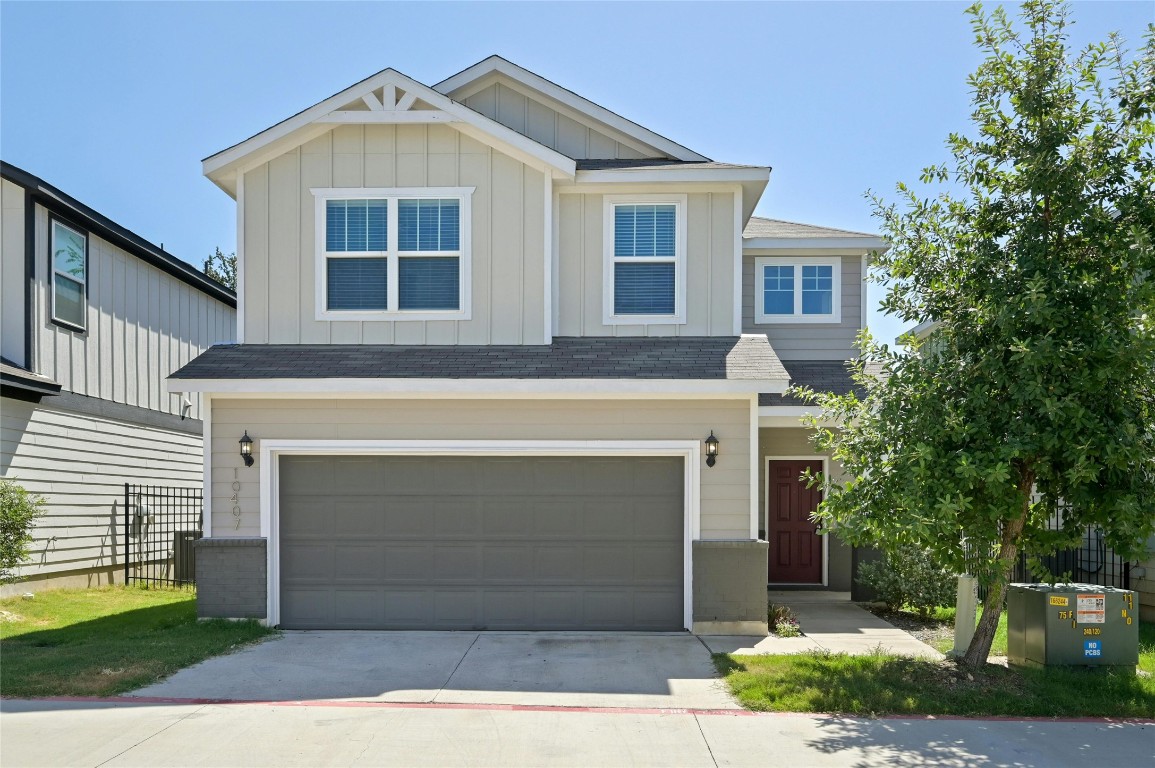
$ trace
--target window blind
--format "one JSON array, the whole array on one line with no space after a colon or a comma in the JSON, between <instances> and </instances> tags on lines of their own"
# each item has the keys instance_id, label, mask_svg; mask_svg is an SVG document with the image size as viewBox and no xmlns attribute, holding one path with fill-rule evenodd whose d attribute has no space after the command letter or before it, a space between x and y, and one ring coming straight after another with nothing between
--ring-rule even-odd
<instances>
[{"instance_id":1,"label":"window blind","mask_svg":"<svg viewBox=\"0 0 1155 768\"><path fill-rule=\"evenodd\" d=\"M327 263L327 310L387 310L387 258L328 258Z\"/></svg>"},{"instance_id":2,"label":"window blind","mask_svg":"<svg viewBox=\"0 0 1155 768\"><path fill-rule=\"evenodd\" d=\"M388 237L388 201L383 199L332 199L326 201L326 250L330 252L370 252L387 250Z\"/></svg>"},{"instance_id":3,"label":"window blind","mask_svg":"<svg viewBox=\"0 0 1155 768\"><path fill-rule=\"evenodd\" d=\"M458 310L460 306L460 259L455 256L443 257L403 257L399 259L398 303L401 310Z\"/></svg>"},{"instance_id":4,"label":"window blind","mask_svg":"<svg viewBox=\"0 0 1155 768\"><path fill-rule=\"evenodd\" d=\"M614 315L669 315L675 313L675 265L671 262L654 263L622 262L614 265Z\"/></svg>"},{"instance_id":5,"label":"window blind","mask_svg":"<svg viewBox=\"0 0 1155 768\"><path fill-rule=\"evenodd\" d=\"M460 201L456 199L399 199L398 204L398 250L409 252L460 251Z\"/></svg>"}]
</instances>

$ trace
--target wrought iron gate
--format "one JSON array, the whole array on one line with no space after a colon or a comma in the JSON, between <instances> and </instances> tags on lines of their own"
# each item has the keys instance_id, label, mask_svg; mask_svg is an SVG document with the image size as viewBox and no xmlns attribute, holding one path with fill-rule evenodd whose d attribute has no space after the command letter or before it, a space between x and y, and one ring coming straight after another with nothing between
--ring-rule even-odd
<instances>
[{"instance_id":1,"label":"wrought iron gate","mask_svg":"<svg viewBox=\"0 0 1155 768\"><path fill-rule=\"evenodd\" d=\"M124 562L124 580L126 584L139 583L192 587L195 583L195 560L193 543L203 535L203 506L202 489L194 488L125 484L123 536Z\"/></svg>"}]
</instances>

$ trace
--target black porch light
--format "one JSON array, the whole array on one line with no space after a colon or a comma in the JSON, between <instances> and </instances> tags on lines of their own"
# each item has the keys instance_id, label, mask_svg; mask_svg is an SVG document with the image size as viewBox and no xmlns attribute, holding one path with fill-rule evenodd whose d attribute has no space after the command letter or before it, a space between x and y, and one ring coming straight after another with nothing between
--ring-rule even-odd
<instances>
[{"instance_id":1,"label":"black porch light","mask_svg":"<svg viewBox=\"0 0 1155 768\"><path fill-rule=\"evenodd\" d=\"M719 454L720 443L711 429L709 437L705 439L706 455L706 466L713 467Z\"/></svg>"},{"instance_id":2,"label":"black porch light","mask_svg":"<svg viewBox=\"0 0 1155 768\"><path fill-rule=\"evenodd\" d=\"M246 430L243 436L239 441L240 447L240 454L247 468L253 466L254 460L252 454L252 447L253 441L248 435Z\"/></svg>"}]
</instances>

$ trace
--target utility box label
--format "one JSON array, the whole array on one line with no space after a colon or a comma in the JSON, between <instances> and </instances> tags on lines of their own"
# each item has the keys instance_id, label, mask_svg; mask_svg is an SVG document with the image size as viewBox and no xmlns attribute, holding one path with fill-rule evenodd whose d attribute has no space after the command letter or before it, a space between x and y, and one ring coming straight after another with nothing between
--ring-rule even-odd
<instances>
[{"instance_id":1,"label":"utility box label","mask_svg":"<svg viewBox=\"0 0 1155 768\"><path fill-rule=\"evenodd\" d=\"M1049 596L1049 604L1052 606L1067 607L1069 604L1069 598L1064 596Z\"/></svg>"},{"instance_id":2,"label":"utility box label","mask_svg":"<svg viewBox=\"0 0 1155 768\"><path fill-rule=\"evenodd\" d=\"M1093 640L1084 641L1084 657L1097 658L1102 655L1102 650L1101 641Z\"/></svg>"},{"instance_id":3,"label":"utility box label","mask_svg":"<svg viewBox=\"0 0 1155 768\"><path fill-rule=\"evenodd\" d=\"M1076 598L1077 602L1076 611L1076 619L1078 623L1087 624L1104 624L1106 617L1106 594L1079 594Z\"/></svg>"}]
</instances>

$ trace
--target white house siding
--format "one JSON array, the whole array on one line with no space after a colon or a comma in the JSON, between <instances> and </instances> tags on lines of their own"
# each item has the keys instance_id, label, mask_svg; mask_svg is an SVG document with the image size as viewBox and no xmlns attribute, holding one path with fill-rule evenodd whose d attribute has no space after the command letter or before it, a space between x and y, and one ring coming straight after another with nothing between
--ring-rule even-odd
<instances>
[{"instance_id":1,"label":"white house siding","mask_svg":"<svg viewBox=\"0 0 1155 768\"><path fill-rule=\"evenodd\" d=\"M742 300L742 324L744 333L766 334L771 344L780 358L786 360L844 360L857 356L855 340L861 327L862 289L862 265L861 254L848 255L830 251L810 251L800 252L745 250L743 257ZM781 256L841 256L841 323L785 324L759 324L755 322L755 303L759 288L755 277L755 258L766 255Z\"/></svg>"},{"instance_id":2,"label":"white house siding","mask_svg":"<svg viewBox=\"0 0 1155 768\"><path fill-rule=\"evenodd\" d=\"M168 392L165 378L215 343L235 341L235 310L90 232L89 232L87 328L83 333L53 323L49 263L50 236L48 211L37 205L34 305L34 358L31 369L58 382L65 391L170 414L181 414L181 398ZM190 395L194 403L188 417L200 418L200 398Z\"/></svg>"},{"instance_id":3,"label":"white house siding","mask_svg":"<svg viewBox=\"0 0 1155 768\"><path fill-rule=\"evenodd\" d=\"M374 344L539 344L545 341L545 175L444 125L343 125L244 174L244 343ZM473 187L471 319L455 321L316 321L315 199L310 189L336 187L428 187Z\"/></svg>"},{"instance_id":4,"label":"white house siding","mask_svg":"<svg viewBox=\"0 0 1155 768\"><path fill-rule=\"evenodd\" d=\"M574 159L632 159L660 156L637 142L606 128L598 129L590 119L556 103L551 106L539 95L535 96L505 78L499 80L466 97L463 102L472 109L546 146Z\"/></svg>"},{"instance_id":5,"label":"white house siding","mask_svg":"<svg viewBox=\"0 0 1155 768\"><path fill-rule=\"evenodd\" d=\"M51 396L37 404L5 397L0 404L0 476L18 481L24 488L47 498L47 514L36 524L31 563L21 568L20 575L32 578L57 577L70 572L84 572L88 580L77 585L105 583L109 577L120 581L124 487L126 482L198 488L202 481L202 446L200 434L165 429L63 409L53 404Z\"/></svg>"},{"instance_id":6,"label":"white house siding","mask_svg":"<svg viewBox=\"0 0 1155 768\"><path fill-rule=\"evenodd\" d=\"M559 285L557 308L558 321L556 334L562 336L681 336L730 335L734 332L735 196L734 191L691 192L687 201L686 324L604 325L603 292L604 247L603 238L604 195L567 191L558 195L559 205L556 223L559 250L556 279ZM621 185L612 194L656 194L687 191L687 187Z\"/></svg>"},{"instance_id":7,"label":"white house siding","mask_svg":"<svg viewBox=\"0 0 1155 768\"><path fill-rule=\"evenodd\" d=\"M25 296L24 232L25 226L25 189L6 180L0 181L0 250L5 256L0 262L0 355L19 365L25 365L25 340L24 336Z\"/></svg>"},{"instance_id":8,"label":"white house siding","mask_svg":"<svg viewBox=\"0 0 1155 768\"><path fill-rule=\"evenodd\" d=\"M701 470L701 538L706 539L750 539L750 402L746 400L540 400L228 399L215 395L211 407L212 470L212 537L259 536L259 456L253 467L245 468L236 443L246 430L255 441L253 454L257 457L262 439L402 440L702 440L712 429L721 442L723 452L715 467ZM233 516L233 481L239 482L239 518Z\"/></svg>"}]
</instances>

